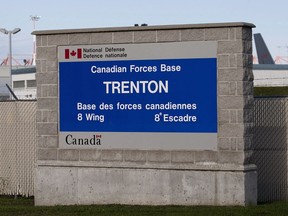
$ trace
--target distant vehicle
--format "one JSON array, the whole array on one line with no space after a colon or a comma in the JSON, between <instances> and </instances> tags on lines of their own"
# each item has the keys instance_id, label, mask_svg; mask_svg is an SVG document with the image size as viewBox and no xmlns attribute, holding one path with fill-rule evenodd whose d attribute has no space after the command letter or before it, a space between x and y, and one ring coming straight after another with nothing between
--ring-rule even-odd
<instances>
[{"instance_id":1,"label":"distant vehicle","mask_svg":"<svg viewBox=\"0 0 288 216\"><path fill-rule=\"evenodd\" d=\"M255 33L254 36L255 44L257 53L258 61L259 64L275 64L275 63L265 43L263 38L262 37L260 33Z\"/></svg>"}]
</instances>

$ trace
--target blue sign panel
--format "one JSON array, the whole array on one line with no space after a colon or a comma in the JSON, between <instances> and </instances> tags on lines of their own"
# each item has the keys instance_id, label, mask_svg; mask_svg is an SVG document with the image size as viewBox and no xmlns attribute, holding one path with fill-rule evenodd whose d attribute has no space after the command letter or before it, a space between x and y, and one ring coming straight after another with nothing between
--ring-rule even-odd
<instances>
[{"instance_id":1,"label":"blue sign panel","mask_svg":"<svg viewBox=\"0 0 288 216\"><path fill-rule=\"evenodd\" d=\"M79 61L59 62L59 94L60 132L139 132L200 133L217 133L217 63L216 58L178 58L174 59L161 59L93 61Z\"/></svg>"}]
</instances>

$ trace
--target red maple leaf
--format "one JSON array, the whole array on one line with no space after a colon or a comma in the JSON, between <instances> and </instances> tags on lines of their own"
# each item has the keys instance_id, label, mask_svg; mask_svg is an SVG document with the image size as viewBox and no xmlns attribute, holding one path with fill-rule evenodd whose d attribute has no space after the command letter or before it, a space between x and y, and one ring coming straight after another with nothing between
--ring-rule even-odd
<instances>
[{"instance_id":1,"label":"red maple leaf","mask_svg":"<svg viewBox=\"0 0 288 216\"><path fill-rule=\"evenodd\" d=\"M74 50L70 53L72 55L70 56L75 56L77 54Z\"/></svg>"}]
</instances>

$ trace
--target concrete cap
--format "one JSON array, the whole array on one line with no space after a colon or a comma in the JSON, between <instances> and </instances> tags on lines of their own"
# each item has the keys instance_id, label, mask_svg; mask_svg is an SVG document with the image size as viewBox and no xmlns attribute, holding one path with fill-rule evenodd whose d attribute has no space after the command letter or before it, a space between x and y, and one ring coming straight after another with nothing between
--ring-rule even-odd
<instances>
[{"instance_id":1,"label":"concrete cap","mask_svg":"<svg viewBox=\"0 0 288 216\"><path fill-rule=\"evenodd\" d=\"M32 34L35 35L46 35L63 34L84 33L89 33L110 32L116 32L135 31L139 31L160 30L168 30L187 29L191 29L212 28L217 28L238 27L245 27L252 28L256 27L255 25L251 23L239 22L232 22L228 23L218 23L196 24L190 24L170 25L166 25L144 26L140 26L120 27L116 27L94 28L73 29L51 30L41 30L33 31Z\"/></svg>"}]
</instances>

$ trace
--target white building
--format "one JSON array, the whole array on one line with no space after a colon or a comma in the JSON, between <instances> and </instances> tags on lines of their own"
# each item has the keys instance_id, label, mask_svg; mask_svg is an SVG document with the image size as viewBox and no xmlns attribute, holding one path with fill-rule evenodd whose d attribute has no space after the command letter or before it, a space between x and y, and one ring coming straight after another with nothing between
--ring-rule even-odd
<instances>
[{"instance_id":1,"label":"white building","mask_svg":"<svg viewBox=\"0 0 288 216\"><path fill-rule=\"evenodd\" d=\"M288 86L288 65L274 64L254 64L253 66L254 82L254 86L257 87L273 87Z\"/></svg>"},{"instance_id":2,"label":"white building","mask_svg":"<svg viewBox=\"0 0 288 216\"><path fill-rule=\"evenodd\" d=\"M35 79L36 67L34 66L16 66L18 67L13 67L12 72L12 90L19 100L36 99L36 77ZM0 99L5 99L9 98L10 93L7 86L6 85L7 83L10 87L11 86L10 75L10 71L9 66L1 66L0 69Z\"/></svg>"},{"instance_id":3,"label":"white building","mask_svg":"<svg viewBox=\"0 0 288 216\"><path fill-rule=\"evenodd\" d=\"M1 66L0 69L0 100L4 100L8 98L9 98L10 93L9 92L8 87L7 89L6 84L10 84L11 83L10 80L10 72L9 67L3 66Z\"/></svg>"}]
</instances>

